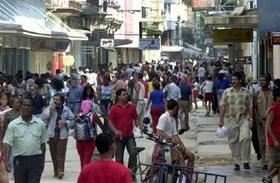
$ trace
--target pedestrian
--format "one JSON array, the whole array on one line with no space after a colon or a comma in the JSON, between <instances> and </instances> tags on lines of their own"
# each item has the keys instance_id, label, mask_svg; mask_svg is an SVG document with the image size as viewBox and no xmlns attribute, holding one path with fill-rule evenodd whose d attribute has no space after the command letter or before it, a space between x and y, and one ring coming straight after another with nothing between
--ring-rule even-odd
<instances>
[{"instance_id":1,"label":"pedestrian","mask_svg":"<svg viewBox=\"0 0 280 183\"><path fill-rule=\"evenodd\" d=\"M83 91L83 95L82 97L83 99L81 105L81 114L78 115L88 116L92 119L91 124L91 128L96 128L96 125L100 125L99 126L103 131L104 127L100 119L96 113L96 112L92 110L93 108L94 91L92 87L88 85L87 87L86 85ZM90 163L95 147L95 137L92 138L87 140L77 140L76 138L76 146L80 159L81 167L82 169L85 165ZM98 134L94 134L95 136Z\"/></svg>"},{"instance_id":2,"label":"pedestrian","mask_svg":"<svg viewBox=\"0 0 280 183\"><path fill-rule=\"evenodd\" d=\"M41 116L44 106L44 102L43 97L42 95L38 93L38 86L35 84L34 84L30 86L29 85L30 93L34 101L33 110L33 115L34 115L39 118L41 118Z\"/></svg>"},{"instance_id":3,"label":"pedestrian","mask_svg":"<svg viewBox=\"0 0 280 183\"><path fill-rule=\"evenodd\" d=\"M212 80L212 76L210 75L208 75L207 78L208 79L204 81L201 87L202 94L203 92L204 94L204 99L206 112L205 116L210 116L210 112L212 107L213 93L214 84Z\"/></svg>"},{"instance_id":4,"label":"pedestrian","mask_svg":"<svg viewBox=\"0 0 280 183\"><path fill-rule=\"evenodd\" d=\"M257 134L259 142L260 151L262 164L263 166L263 170L267 170L268 162L266 150L266 138L265 131L267 116L267 111L271 106L273 102L273 93L271 89L269 87L269 81L268 76L264 75L260 77L260 82L261 90L258 91L255 97L254 108L254 112L257 125Z\"/></svg>"},{"instance_id":5,"label":"pedestrian","mask_svg":"<svg viewBox=\"0 0 280 183\"><path fill-rule=\"evenodd\" d=\"M219 126L221 127L225 125L228 130L228 141L234 163L234 170L240 170L240 163L243 162L244 169L250 169L250 165L249 162L251 153L250 152L251 141L250 134L250 129L253 123L252 115L252 98L249 90L241 86L242 82L242 74L239 72L237 72L232 74L232 86L224 91L221 101L220 106L220 119Z\"/></svg>"},{"instance_id":6,"label":"pedestrian","mask_svg":"<svg viewBox=\"0 0 280 183\"><path fill-rule=\"evenodd\" d=\"M181 99L179 100L180 110L179 116L181 117L181 129L179 130L179 134L182 134L190 129L189 122L189 112L191 111L192 107L192 91L191 87L188 83L188 79L187 75L183 75L179 86L181 93Z\"/></svg>"},{"instance_id":7,"label":"pedestrian","mask_svg":"<svg viewBox=\"0 0 280 183\"><path fill-rule=\"evenodd\" d=\"M177 133L176 120L175 118L177 114L178 109L178 105L176 100L172 99L168 100L166 105L167 111L160 116L159 121L157 127L157 135L163 140L167 140L165 141L170 142L176 145L178 145L178 149L180 153L180 157L178 157L178 155L177 151L173 149L170 151L171 155L171 159L172 163L176 162L176 161L180 162L184 167L185 163L185 160L187 160L187 167L191 169L195 168L194 167L194 160L195 158L193 153L186 147L184 145Z\"/></svg>"},{"instance_id":8,"label":"pedestrian","mask_svg":"<svg viewBox=\"0 0 280 183\"><path fill-rule=\"evenodd\" d=\"M129 169L128 169L121 164L118 163L112 160L115 154L116 150L116 143L114 142L112 137L108 134L101 134L97 136L96 141L96 147L100 154L100 160L98 160L84 167L84 168L81 172L78 178L77 183L132 183L132 178Z\"/></svg>"},{"instance_id":9,"label":"pedestrian","mask_svg":"<svg viewBox=\"0 0 280 183\"><path fill-rule=\"evenodd\" d=\"M71 85L69 89L69 91L67 95L67 104L68 106L71 110L74 115L77 116L77 115L80 111L81 102L82 98L83 88L78 82L78 78L74 77L72 77L71 80Z\"/></svg>"},{"instance_id":10,"label":"pedestrian","mask_svg":"<svg viewBox=\"0 0 280 183\"><path fill-rule=\"evenodd\" d=\"M4 137L5 151L5 158L6 168L8 172L11 172L11 167L9 159L12 152L14 159L14 175L15 183L39 183L41 178L42 173L44 168L44 160L46 147L45 143L47 142L48 138L47 130L44 122L40 119L32 115L32 110L33 100L31 96L25 96L22 100L22 112L21 116L12 121L8 126L7 130Z\"/></svg>"},{"instance_id":11,"label":"pedestrian","mask_svg":"<svg viewBox=\"0 0 280 183\"><path fill-rule=\"evenodd\" d=\"M74 127L74 116L70 109L66 106L64 105L65 99L63 94L58 93L54 95L54 105L51 105L45 109L42 115L42 119L44 120L47 125L49 137L49 141L48 141L51 157L53 163L54 171L54 177L60 179L64 178L64 168L66 152L67 143L69 134L69 129Z\"/></svg>"},{"instance_id":12,"label":"pedestrian","mask_svg":"<svg viewBox=\"0 0 280 183\"><path fill-rule=\"evenodd\" d=\"M278 88L273 91L273 95L275 103L269 108L267 118L266 124L267 136L267 140L269 148L270 154L270 160L268 170L268 176L263 178L262 181L265 183L272 183L272 178L277 175L278 175L278 183L280 182L280 112L279 114L280 108L280 89Z\"/></svg>"},{"instance_id":13,"label":"pedestrian","mask_svg":"<svg viewBox=\"0 0 280 183\"><path fill-rule=\"evenodd\" d=\"M221 100L224 90L230 87L230 85L229 81L225 76L225 72L224 70L220 70L216 81L215 80L215 85L217 100L218 102L217 111L219 111L219 104Z\"/></svg>"},{"instance_id":14,"label":"pedestrian","mask_svg":"<svg viewBox=\"0 0 280 183\"><path fill-rule=\"evenodd\" d=\"M140 73L135 73L135 75L134 82L135 80L133 95L133 102L136 107L137 114L138 118L137 119L137 123L140 124L140 127L143 127L142 121L143 122L145 106L146 106L145 99L145 95L146 91L145 86L143 83L143 74L142 72Z\"/></svg>"},{"instance_id":15,"label":"pedestrian","mask_svg":"<svg viewBox=\"0 0 280 183\"><path fill-rule=\"evenodd\" d=\"M104 119L104 126L106 131L109 132L110 132L110 129L108 123L108 113L110 108L112 104L112 97L113 89L111 84L110 83L110 77L109 75L105 75L103 83L102 82L99 88L98 86L99 95L100 105Z\"/></svg>"},{"instance_id":16,"label":"pedestrian","mask_svg":"<svg viewBox=\"0 0 280 183\"><path fill-rule=\"evenodd\" d=\"M129 155L128 168L132 169L130 170L135 170L135 168L137 164L137 158L136 153L134 148L136 147L136 143L133 132L133 127L136 126L138 127L139 124L136 124L137 118L137 114L136 109L134 105L128 102L128 95L126 90L124 89L120 89L116 92L116 96L117 104L113 105L109 112L109 124L111 128L114 133L114 137L116 142L116 161L123 164L124 153L125 147L127 148Z\"/></svg>"},{"instance_id":17,"label":"pedestrian","mask_svg":"<svg viewBox=\"0 0 280 183\"><path fill-rule=\"evenodd\" d=\"M158 82L153 82L153 86L154 90L150 93L147 106L146 105L146 110L147 112L151 103L150 112L152 119L152 125L153 133L155 134L157 133L157 129L156 129L158 122L160 116L165 112L164 95L164 94L160 87L160 83Z\"/></svg>"},{"instance_id":18,"label":"pedestrian","mask_svg":"<svg viewBox=\"0 0 280 183\"><path fill-rule=\"evenodd\" d=\"M198 109L197 99L199 95L200 87L199 83L197 82L199 81L195 81L193 85L192 92L193 102L195 105L195 109Z\"/></svg>"}]
</instances>

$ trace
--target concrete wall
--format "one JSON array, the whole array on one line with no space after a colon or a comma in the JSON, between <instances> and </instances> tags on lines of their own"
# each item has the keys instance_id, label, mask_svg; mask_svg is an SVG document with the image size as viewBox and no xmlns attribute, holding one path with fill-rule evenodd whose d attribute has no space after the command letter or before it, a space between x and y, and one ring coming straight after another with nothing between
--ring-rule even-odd
<instances>
[{"instance_id":1,"label":"concrete wall","mask_svg":"<svg viewBox=\"0 0 280 183\"><path fill-rule=\"evenodd\" d=\"M32 73L41 73L50 72L50 64L52 60L52 52L36 52L32 51L34 52L30 52L30 56L29 69Z\"/></svg>"}]
</instances>

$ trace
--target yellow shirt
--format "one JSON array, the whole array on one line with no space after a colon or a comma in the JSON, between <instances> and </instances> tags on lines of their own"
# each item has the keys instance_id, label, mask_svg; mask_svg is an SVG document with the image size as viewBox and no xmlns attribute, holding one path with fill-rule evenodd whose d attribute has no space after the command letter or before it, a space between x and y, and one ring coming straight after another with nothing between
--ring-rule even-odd
<instances>
[{"instance_id":1,"label":"yellow shirt","mask_svg":"<svg viewBox=\"0 0 280 183\"><path fill-rule=\"evenodd\" d=\"M221 101L221 105L225 107L225 117L236 122L238 122L244 119L249 119L249 111L251 107L252 109L252 98L250 92L246 88L242 87L238 93L233 87L226 89L223 94L222 100Z\"/></svg>"},{"instance_id":2,"label":"yellow shirt","mask_svg":"<svg viewBox=\"0 0 280 183\"><path fill-rule=\"evenodd\" d=\"M13 155L16 156L30 156L35 155L42 154L41 145L42 144L46 143L48 140L47 128L44 122L38 118L34 117L32 119L29 123L27 123L23 120L21 116L14 120L9 124L6 132L4 138L3 142L12 146Z\"/></svg>"}]
</instances>

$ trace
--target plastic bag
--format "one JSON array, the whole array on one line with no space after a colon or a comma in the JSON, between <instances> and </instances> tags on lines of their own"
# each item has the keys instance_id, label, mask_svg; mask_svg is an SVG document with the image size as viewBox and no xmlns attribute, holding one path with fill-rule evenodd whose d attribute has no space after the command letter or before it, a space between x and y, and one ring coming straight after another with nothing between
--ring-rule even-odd
<instances>
[{"instance_id":1,"label":"plastic bag","mask_svg":"<svg viewBox=\"0 0 280 183\"><path fill-rule=\"evenodd\" d=\"M216 136L220 138L224 138L227 137L228 133L228 129L227 128L223 126L224 127L218 127L216 131Z\"/></svg>"},{"instance_id":2,"label":"plastic bag","mask_svg":"<svg viewBox=\"0 0 280 183\"><path fill-rule=\"evenodd\" d=\"M137 127L134 127L133 132L135 138L141 138L142 136L141 130Z\"/></svg>"}]
</instances>

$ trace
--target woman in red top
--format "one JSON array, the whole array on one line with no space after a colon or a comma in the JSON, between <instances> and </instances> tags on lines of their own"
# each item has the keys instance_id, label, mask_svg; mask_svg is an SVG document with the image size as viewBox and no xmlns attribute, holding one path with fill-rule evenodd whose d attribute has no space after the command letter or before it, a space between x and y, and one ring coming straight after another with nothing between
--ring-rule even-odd
<instances>
[{"instance_id":1,"label":"woman in red top","mask_svg":"<svg viewBox=\"0 0 280 183\"><path fill-rule=\"evenodd\" d=\"M280 89L274 89L273 94L274 100L275 102L268 111L267 122L267 127L266 125L267 131L267 142L269 147L270 155L270 161L268 171L268 177L264 177L263 180L264 183L272 183L272 177L278 174L278 182L280 182Z\"/></svg>"}]
</instances>

